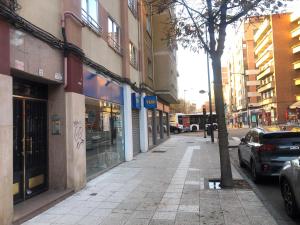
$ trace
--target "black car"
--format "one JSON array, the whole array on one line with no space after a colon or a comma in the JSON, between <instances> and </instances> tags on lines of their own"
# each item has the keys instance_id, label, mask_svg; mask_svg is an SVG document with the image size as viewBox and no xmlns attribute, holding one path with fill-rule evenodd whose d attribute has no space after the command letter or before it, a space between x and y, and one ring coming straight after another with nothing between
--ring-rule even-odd
<instances>
[{"instance_id":1,"label":"black car","mask_svg":"<svg viewBox=\"0 0 300 225\"><path fill-rule=\"evenodd\" d=\"M170 132L176 134L181 133L183 130L179 127L174 126L170 125Z\"/></svg>"},{"instance_id":2,"label":"black car","mask_svg":"<svg viewBox=\"0 0 300 225\"><path fill-rule=\"evenodd\" d=\"M280 132L269 132L264 130L260 128L256 128L250 130L242 140L238 147L238 155L241 168L242 167L249 167L254 181L259 181L262 176L278 176L283 166L286 161L292 160L300 156L300 133L298 132L278 131Z\"/></svg>"}]
</instances>

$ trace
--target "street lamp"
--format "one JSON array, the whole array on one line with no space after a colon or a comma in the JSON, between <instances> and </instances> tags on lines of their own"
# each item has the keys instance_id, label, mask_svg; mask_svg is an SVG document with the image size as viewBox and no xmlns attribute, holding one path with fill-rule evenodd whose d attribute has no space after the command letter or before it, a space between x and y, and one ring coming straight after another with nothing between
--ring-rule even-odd
<instances>
[{"instance_id":1,"label":"street lamp","mask_svg":"<svg viewBox=\"0 0 300 225\"><path fill-rule=\"evenodd\" d=\"M186 113L186 95L185 94L188 90L185 89L184 92L184 113Z\"/></svg>"},{"instance_id":2,"label":"street lamp","mask_svg":"<svg viewBox=\"0 0 300 225\"><path fill-rule=\"evenodd\" d=\"M211 125L207 128L210 129L211 139L212 144L214 141L214 133L212 119L212 108L211 95L210 88L209 86L209 90L208 92L204 90L200 90L199 93L202 94L208 93L209 97L209 125ZM205 132L205 124L204 127L204 134L206 137Z\"/></svg>"}]
</instances>

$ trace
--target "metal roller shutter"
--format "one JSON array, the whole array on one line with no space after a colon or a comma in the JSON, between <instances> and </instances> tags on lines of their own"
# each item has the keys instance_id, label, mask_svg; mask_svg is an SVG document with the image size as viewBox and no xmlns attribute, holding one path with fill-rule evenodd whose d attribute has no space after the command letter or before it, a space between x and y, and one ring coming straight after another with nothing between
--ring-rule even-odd
<instances>
[{"instance_id":1,"label":"metal roller shutter","mask_svg":"<svg viewBox=\"0 0 300 225\"><path fill-rule=\"evenodd\" d=\"M140 153L140 134L139 117L139 111L137 110L132 110L132 126L133 144L133 155L138 155L136 154Z\"/></svg>"}]
</instances>

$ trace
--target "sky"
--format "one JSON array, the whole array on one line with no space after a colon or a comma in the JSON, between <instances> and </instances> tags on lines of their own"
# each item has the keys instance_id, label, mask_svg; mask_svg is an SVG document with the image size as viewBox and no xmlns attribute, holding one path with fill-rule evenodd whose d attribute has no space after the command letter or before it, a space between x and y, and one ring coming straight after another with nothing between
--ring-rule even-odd
<instances>
[{"instance_id":1,"label":"sky","mask_svg":"<svg viewBox=\"0 0 300 225\"><path fill-rule=\"evenodd\" d=\"M203 90L207 91L208 87L207 72L207 65L206 56L204 52L195 53L190 51L189 49L183 49L179 44L179 48L177 52L178 64L177 68L179 73L178 82L178 94L179 98L181 98L191 102L192 103L196 103L198 108L202 106L205 101L208 101L208 94L200 94L199 91ZM289 4L289 9L300 9L300 0L295 0ZM230 39L230 36L227 36L227 40ZM227 42L227 48L228 46L228 40Z\"/></svg>"}]
</instances>

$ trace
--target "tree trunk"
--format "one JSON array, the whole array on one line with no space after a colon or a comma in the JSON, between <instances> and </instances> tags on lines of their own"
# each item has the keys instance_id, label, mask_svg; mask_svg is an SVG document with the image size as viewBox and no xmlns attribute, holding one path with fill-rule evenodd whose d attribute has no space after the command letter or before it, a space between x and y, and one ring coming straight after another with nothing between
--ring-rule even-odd
<instances>
[{"instance_id":1,"label":"tree trunk","mask_svg":"<svg viewBox=\"0 0 300 225\"><path fill-rule=\"evenodd\" d=\"M229 152L228 147L228 135L225 117L225 112L223 96L222 79L221 61L220 56L216 55L212 57L212 64L214 80L214 86L215 106L217 115L218 123L218 132L220 160L221 176L221 187L226 188L233 188L233 182Z\"/></svg>"}]
</instances>

